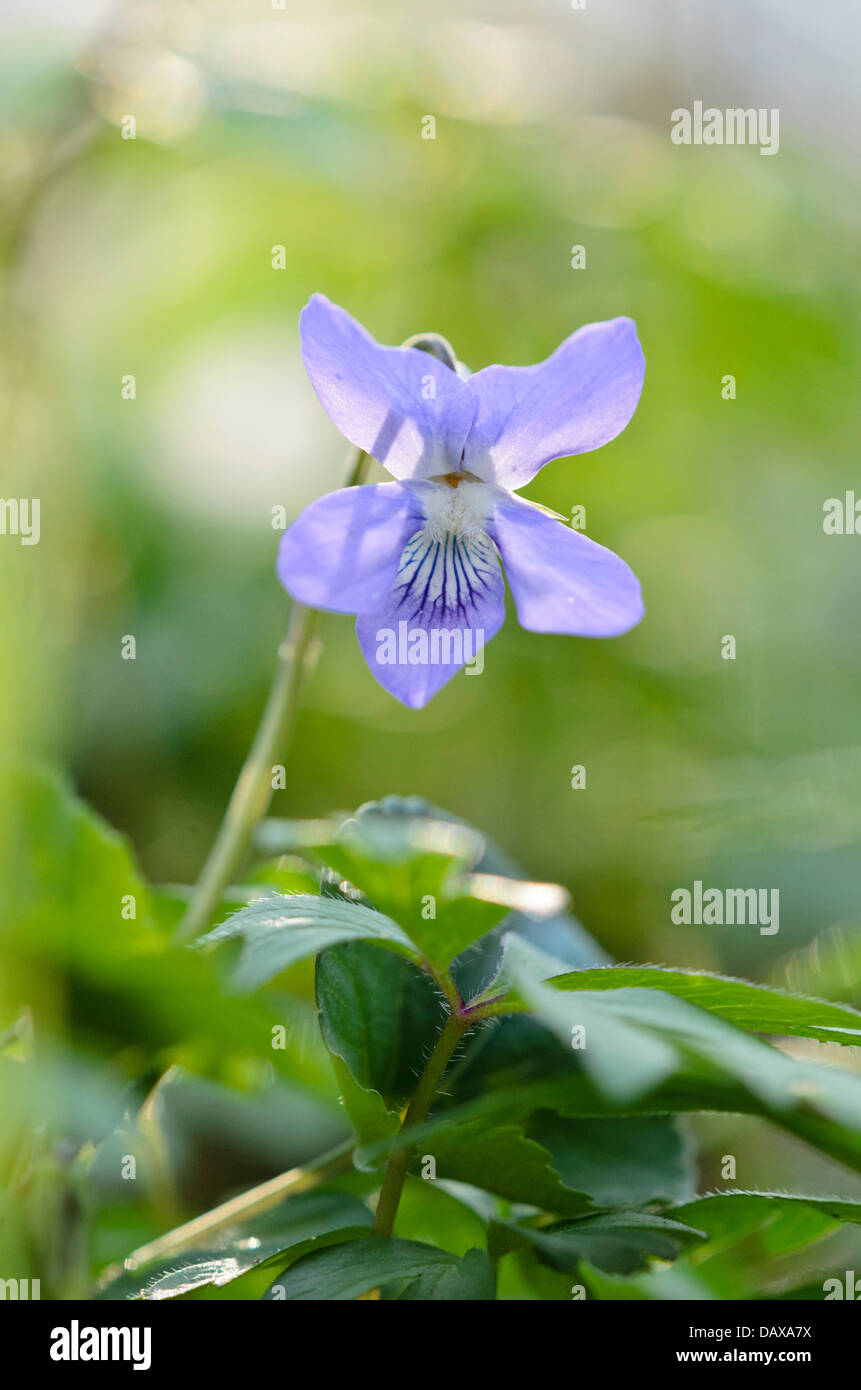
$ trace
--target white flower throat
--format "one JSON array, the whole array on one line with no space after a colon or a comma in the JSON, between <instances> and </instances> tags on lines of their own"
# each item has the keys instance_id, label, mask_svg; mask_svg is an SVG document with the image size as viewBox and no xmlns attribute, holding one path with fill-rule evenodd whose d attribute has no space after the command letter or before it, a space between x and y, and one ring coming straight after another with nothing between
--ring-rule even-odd
<instances>
[{"instance_id":1,"label":"white flower throat","mask_svg":"<svg viewBox=\"0 0 861 1390\"><path fill-rule=\"evenodd\" d=\"M484 532L492 507L492 486L462 474L443 475L444 481L431 480L435 485L422 493L422 504L426 519L425 533L434 541L440 541L450 534L466 539L475 538Z\"/></svg>"}]
</instances>

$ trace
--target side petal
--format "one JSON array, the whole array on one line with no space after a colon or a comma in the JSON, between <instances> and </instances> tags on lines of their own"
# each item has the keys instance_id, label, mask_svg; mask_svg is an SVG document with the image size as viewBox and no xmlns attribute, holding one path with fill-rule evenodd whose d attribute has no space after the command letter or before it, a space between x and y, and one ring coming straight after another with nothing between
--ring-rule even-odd
<instances>
[{"instance_id":1,"label":"side petal","mask_svg":"<svg viewBox=\"0 0 861 1390\"><path fill-rule=\"evenodd\" d=\"M475 408L474 398L467 384L445 364L419 349L380 346L354 318L320 294L315 294L301 313L300 324L303 360L314 389L329 417L346 438L378 460L396 478L427 478L458 469Z\"/></svg>"},{"instance_id":2,"label":"side petal","mask_svg":"<svg viewBox=\"0 0 861 1390\"><path fill-rule=\"evenodd\" d=\"M498 546L521 626L531 631L595 637L619 636L640 621L644 612L639 582L627 564L614 553L518 498L501 495L486 528Z\"/></svg>"},{"instance_id":3,"label":"side petal","mask_svg":"<svg viewBox=\"0 0 861 1390\"><path fill-rule=\"evenodd\" d=\"M464 467L485 481L497 483L511 490L524 486L550 460L596 449L616 437L630 421L641 394L646 364L632 319L623 317L584 326L568 337L546 361L529 367L489 366L470 377L469 385L477 399L476 413L465 450Z\"/></svg>"},{"instance_id":4,"label":"side petal","mask_svg":"<svg viewBox=\"0 0 861 1390\"><path fill-rule=\"evenodd\" d=\"M495 550L485 534L466 538L449 533L438 539L425 530L411 539L404 550L396 582L386 604L377 614L360 616L357 621L357 639L371 671L383 687L410 708L421 708L466 664L477 674L483 669L483 646L497 633L504 619L504 586Z\"/></svg>"},{"instance_id":5,"label":"side petal","mask_svg":"<svg viewBox=\"0 0 861 1390\"><path fill-rule=\"evenodd\" d=\"M425 522L417 493L397 482L341 489L312 502L284 534L280 545L277 566L278 577L286 590L294 598L311 607L352 614L377 610L385 603L395 581L403 548L407 541Z\"/></svg>"}]
</instances>

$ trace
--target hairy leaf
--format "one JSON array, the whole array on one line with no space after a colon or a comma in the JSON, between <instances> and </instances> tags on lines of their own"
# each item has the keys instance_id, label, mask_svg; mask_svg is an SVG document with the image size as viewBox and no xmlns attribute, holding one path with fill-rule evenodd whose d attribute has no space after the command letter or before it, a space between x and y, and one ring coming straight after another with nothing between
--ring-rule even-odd
<instances>
[{"instance_id":1,"label":"hairy leaf","mask_svg":"<svg viewBox=\"0 0 861 1390\"><path fill-rule=\"evenodd\" d=\"M242 992L255 990L298 961L341 942L373 939L379 946L416 958L415 948L399 926L381 913L360 904L337 898L297 894L292 896L274 895L242 908L226 922L203 938L204 943L213 944L232 938L242 938L242 949L233 977L235 987Z\"/></svg>"},{"instance_id":2,"label":"hairy leaf","mask_svg":"<svg viewBox=\"0 0 861 1390\"><path fill-rule=\"evenodd\" d=\"M779 1073L785 1089L786 1105L770 1106L743 1077L729 1075L693 1056L682 1057L674 1076L635 1100L620 1100L595 1088L571 1052L567 1066L558 1067L544 1079L532 1076L507 1078L492 1077L485 1088L461 1103L437 1108L428 1120L412 1132L411 1141L423 1146L458 1125L478 1120L487 1125L520 1122L538 1111L553 1110L572 1118L680 1114L701 1111L718 1111L766 1117L832 1157L861 1172L861 1078L845 1070L795 1060L757 1043ZM397 1136L386 1148L402 1142Z\"/></svg>"},{"instance_id":3,"label":"hairy leaf","mask_svg":"<svg viewBox=\"0 0 861 1390\"><path fill-rule=\"evenodd\" d=\"M329 1050L341 1057L360 1087L378 1092L390 1111L400 1108L413 1092L425 1062L436 1041L445 1018L438 991L427 975L412 962L361 941L336 946L323 952L317 959L316 990L323 1034Z\"/></svg>"},{"instance_id":4,"label":"hairy leaf","mask_svg":"<svg viewBox=\"0 0 861 1390\"><path fill-rule=\"evenodd\" d=\"M694 1167L691 1156L691 1143L674 1118L661 1116L623 1119L569 1119L544 1110L529 1122L527 1134L547 1150L552 1164L566 1186L588 1194L594 1205L607 1207L644 1205L654 1202L680 1202L694 1193Z\"/></svg>"},{"instance_id":5,"label":"hairy leaf","mask_svg":"<svg viewBox=\"0 0 861 1390\"><path fill-rule=\"evenodd\" d=\"M486 851L483 837L473 828L452 820L410 815L393 815L372 804L336 828L333 822L268 822L261 835L266 848L305 848L361 892L371 904L403 927L427 962L440 971L513 912L526 912L545 919L561 912L568 895L555 884L537 884L499 873L473 872Z\"/></svg>"},{"instance_id":6,"label":"hairy leaf","mask_svg":"<svg viewBox=\"0 0 861 1390\"><path fill-rule=\"evenodd\" d=\"M611 1274L631 1274L647 1268L651 1259L674 1260L687 1245L705 1239L704 1232L667 1217L630 1211L616 1211L571 1221L558 1222L540 1229L510 1222L492 1222L490 1237L491 1254L500 1255L519 1248L532 1248L541 1260L557 1270L574 1271L582 1259Z\"/></svg>"},{"instance_id":7,"label":"hairy leaf","mask_svg":"<svg viewBox=\"0 0 861 1390\"><path fill-rule=\"evenodd\" d=\"M513 937L508 944L506 970L516 993L561 1040L571 1039L583 1068L597 1089L618 1105L635 1103L673 1078L698 1075L705 1084L723 1076L732 1079L778 1120L802 1108L855 1132L847 1136L849 1148L857 1148L857 1133L861 1128L861 1078L831 1067L817 1068L788 1057L710 1013L663 991L639 988L598 991L568 991L556 989L554 981L541 982L536 973L541 964L528 946Z\"/></svg>"},{"instance_id":8,"label":"hairy leaf","mask_svg":"<svg viewBox=\"0 0 861 1390\"><path fill-rule=\"evenodd\" d=\"M353 1152L353 1163L362 1171L372 1171L384 1162L384 1157L367 1157L368 1152L373 1155L375 1146L398 1133L401 1122L399 1113L388 1108L383 1098L377 1090L363 1087L355 1079L344 1061L333 1051L330 1056L342 1103L355 1133L357 1145Z\"/></svg>"},{"instance_id":9,"label":"hairy leaf","mask_svg":"<svg viewBox=\"0 0 861 1390\"><path fill-rule=\"evenodd\" d=\"M471 1249L452 1266L429 1271L419 1278L412 1281L400 1296L400 1301L428 1301L433 1300L456 1301L491 1301L495 1299L495 1278L493 1266L486 1252L478 1249Z\"/></svg>"},{"instance_id":10,"label":"hairy leaf","mask_svg":"<svg viewBox=\"0 0 861 1390\"><path fill-rule=\"evenodd\" d=\"M525 1134L521 1126L513 1125L488 1127L479 1122L471 1122L452 1128L419 1146L416 1166L428 1155L435 1159L437 1177L469 1184L515 1202L531 1204L549 1211L566 1213L581 1212L590 1208L589 1198L583 1193L567 1188L553 1167L548 1151Z\"/></svg>"},{"instance_id":11,"label":"hairy leaf","mask_svg":"<svg viewBox=\"0 0 861 1390\"><path fill-rule=\"evenodd\" d=\"M339 1301L354 1300L371 1289L394 1280L425 1275L451 1269L458 1264L457 1257L428 1244L376 1236L331 1247L304 1257L279 1276L264 1296L268 1300L305 1301Z\"/></svg>"},{"instance_id":12,"label":"hairy leaf","mask_svg":"<svg viewBox=\"0 0 861 1390\"><path fill-rule=\"evenodd\" d=\"M183 1253L164 1261L151 1262L136 1269L126 1271L102 1287L97 1296L105 1300L133 1299L160 1300L178 1296L208 1284L219 1287L231 1282L255 1267L290 1252L295 1257L335 1236L340 1243L365 1236L373 1224L368 1208L354 1198L336 1193L317 1192L297 1195L255 1218L250 1218L227 1231L218 1243Z\"/></svg>"},{"instance_id":13,"label":"hairy leaf","mask_svg":"<svg viewBox=\"0 0 861 1390\"><path fill-rule=\"evenodd\" d=\"M861 1045L861 1013L847 1006L824 1002L760 985L707 973L683 971L651 966L611 966L577 971L552 977L553 988L565 991L593 991L646 986L686 1000L747 1031L807 1037L853 1045Z\"/></svg>"},{"instance_id":14,"label":"hairy leaf","mask_svg":"<svg viewBox=\"0 0 861 1390\"><path fill-rule=\"evenodd\" d=\"M672 1209L671 1215L676 1219L703 1227L709 1242L701 1253L704 1258L731 1248L752 1233L761 1232L764 1252L773 1256L796 1250L826 1235L842 1223L861 1224L861 1201L781 1193L734 1191L707 1195Z\"/></svg>"}]
</instances>

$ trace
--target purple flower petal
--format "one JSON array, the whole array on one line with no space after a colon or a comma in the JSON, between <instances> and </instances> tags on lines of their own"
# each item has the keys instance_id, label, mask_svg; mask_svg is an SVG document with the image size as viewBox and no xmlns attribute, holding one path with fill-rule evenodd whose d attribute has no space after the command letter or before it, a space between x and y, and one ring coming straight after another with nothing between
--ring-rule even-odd
<instances>
[{"instance_id":1,"label":"purple flower petal","mask_svg":"<svg viewBox=\"0 0 861 1390\"><path fill-rule=\"evenodd\" d=\"M626 563L614 553L520 499L500 492L487 529L499 548L521 626L532 631L604 638L624 633L641 620L644 612L639 582Z\"/></svg>"},{"instance_id":2,"label":"purple flower petal","mask_svg":"<svg viewBox=\"0 0 861 1390\"><path fill-rule=\"evenodd\" d=\"M314 388L330 419L352 443L375 457L395 478L427 478L457 470L475 410L475 400L467 384L445 364L417 349L380 346L354 318L320 294L314 294L300 317L303 360Z\"/></svg>"},{"instance_id":3,"label":"purple flower petal","mask_svg":"<svg viewBox=\"0 0 861 1390\"><path fill-rule=\"evenodd\" d=\"M573 334L544 362L530 367L489 366L469 378L469 386L477 398L477 411L467 442L463 467L485 480L512 489L523 487L550 460L599 448L617 436L630 421L640 397L645 369L645 361L632 319L623 317L584 326Z\"/></svg>"},{"instance_id":4,"label":"purple flower petal","mask_svg":"<svg viewBox=\"0 0 861 1390\"><path fill-rule=\"evenodd\" d=\"M421 708L466 664L481 670L483 645L500 629L504 619L504 587L496 553L485 535L477 534L467 538L449 532L437 539L428 529L413 537L404 550L396 584L387 603L377 614L358 617L357 636L367 663L380 684L404 704L412 708Z\"/></svg>"},{"instance_id":5,"label":"purple flower petal","mask_svg":"<svg viewBox=\"0 0 861 1390\"><path fill-rule=\"evenodd\" d=\"M417 491L395 482L342 489L312 502L284 534L279 550L277 569L282 585L294 598L309 606L351 614L376 611L385 604L397 576L400 556L406 541L425 523Z\"/></svg>"}]
</instances>

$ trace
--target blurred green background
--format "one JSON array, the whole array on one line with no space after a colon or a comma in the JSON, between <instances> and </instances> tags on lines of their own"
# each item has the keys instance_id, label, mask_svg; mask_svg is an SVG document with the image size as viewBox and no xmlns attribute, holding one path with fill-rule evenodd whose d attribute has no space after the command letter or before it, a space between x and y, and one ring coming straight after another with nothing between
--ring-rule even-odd
<instances>
[{"instance_id":1,"label":"blurred green background","mask_svg":"<svg viewBox=\"0 0 861 1390\"><path fill-rule=\"evenodd\" d=\"M851 935L858 918L861 821L859 538L823 534L823 503L856 484L861 347L858 173L825 50L841 51L851 22L840 4L824 5L827 45L807 45L801 5L729 7L721 20L700 6L631 5L386 6L199 3L83 6L73 22L52 4L11 8L4 47L0 147L4 168L3 495L41 498L39 546L0 537L0 729L5 750L67 768L82 796L129 839L150 882L191 883L201 866L258 719L289 608L275 577L274 505L291 515L344 478L345 447L316 401L299 359L297 313L321 289L389 344L428 328L446 334L468 366L539 361L580 324L627 313L636 319L648 362L643 400L629 428L605 450L549 465L524 493L565 515L584 504L589 535L619 552L641 577L648 616L630 636L603 643L532 635L510 620L488 649L481 679L456 678L423 712L405 711L379 689L361 659L349 619L330 615L274 814L312 817L392 792L421 794L485 830L535 876L567 884L578 916L614 957L726 970L786 982L785 959L831 928ZM692 102L781 107L781 151L670 144L670 111ZM671 925L669 893L693 884L780 889L780 933ZM800 1160L794 1148L762 1159L753 1143L744 1185L773 1185ZM847 965L818 986L813 958L806 989L858 1000L859 978ZM20 1003L7 975L0 1028ZM262 1173L285 1157L277 1144L256 1160ZM586 790L571 790L572 765L586 766ZM137 638L136 661L120 658L127 634ZM736 660L721 659L726 634L736 637ZM736 399L721 397L726 374L736 377ZM136 140L121 137L126 116L136 116ZM576 245L585 247L586 269L571 269ZM135 375L136 399L121 396L126 375ZM436 139L421 138L426 115L434 115Z\"/></svg>"}]
</instances>

